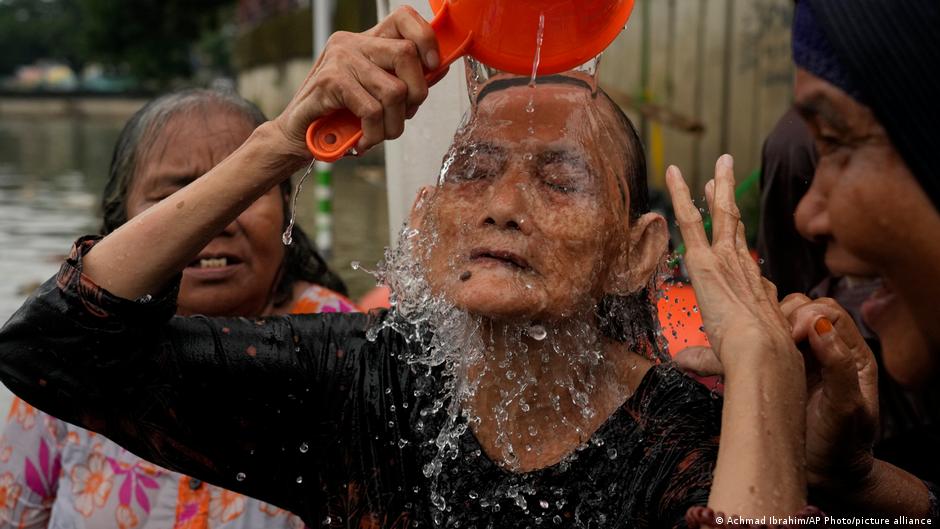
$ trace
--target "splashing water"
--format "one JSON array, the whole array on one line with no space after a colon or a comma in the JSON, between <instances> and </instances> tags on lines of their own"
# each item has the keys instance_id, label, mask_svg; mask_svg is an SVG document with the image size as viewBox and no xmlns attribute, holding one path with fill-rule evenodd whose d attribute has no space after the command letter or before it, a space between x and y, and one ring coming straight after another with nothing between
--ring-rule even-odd
<instances>
[{"instance_id":1,"label":"splashing water","mask_svg":"<svg viewBox=\"0 0 940 529\"><path fill-rule=\"evenodd\" d=\"M306 179L311 173L316 162L314 159L299 180L297 184L292 198L288 225L282 235L282 243L286 246L290 246L293 241L292 233L295 222L296 208L297 200Z\"/></svg>"},{"instance_id":2,"label":"splashing water","mask_svg":"<svg viewBox=\"0 0 940 529\"><path fill-rule=\"evenodd\" d=\"M563 501L543 507L542 491L523 473L512 473L508 483L485 489L461 490L450 478L463 462L490 457L478 451L465 453L463 436L480 428L489 415L497 433L493 462L511 471L520 469L524 456L541 455L545 440L562 431L578 432L585 439L590 435L580 426L597 414L591 397L602 380L609 376L598 328L588 322L576 322L563 330L540 323L495 323L462 310L441 296L433 294L425 274L428 255L440 238L432 223L421 230L404 227L397 248L387 250L385 259L371 275L390 288L392 308L387 316L367 331L367 339L376 340L383 329L391 329L418 347L409 348L402 356L418 376L438 381L427 385L435 391L417 402L420 419L415 430L429 432L431 453L423 462L422 473L429 481L427 492L435 526L455 526L454 508L469 501L485 512L494 513L507 508L550 521L562 511ZM499 383L496 402L481 409L474 409L475 397L483 391L492 391L493 383ZM580 456L578 449L557 464L563 470ZM532 423L536 417L552 414L552 424ZM459 279L463 270L455 261L452 274ZM617 456L605 452L607 460ZM544 387L554 396L548 399ZM557 497L569 492L558 490Z\"/></svg>"}]
</instances>

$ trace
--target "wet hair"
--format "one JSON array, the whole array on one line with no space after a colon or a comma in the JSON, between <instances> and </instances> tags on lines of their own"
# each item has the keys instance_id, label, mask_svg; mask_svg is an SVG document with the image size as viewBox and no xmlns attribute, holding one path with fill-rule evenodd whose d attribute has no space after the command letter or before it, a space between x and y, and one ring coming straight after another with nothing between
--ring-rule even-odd
<instances>
[{"instance_id":1,"label":"wet hair","mask_svg":"<svg viewBox=\"0 0 940 529\"><path fill-rule=\"evenodd\" d=\"M202 89L187 89L169 93L158 97L149 102L132 116L120 133L113 154L109 172L109 179L104 189L101 205L103 220L100 233L105 236L127 222L127 201L129 192L138 173L139 164L147 155L151 147L173 117L195 110L206 110L212 107L221 107L227 112L242 117L255 128L268 120L258 107L233 92ZM346 296L347 289L343 281L331 270L303 230L295 225L293 229L293 244L285 248L285 255L276 282L272 287L270 296L274 306L283 306L293 298L293 286L298 281L306 281L323 286ZM287 226L289 218L290 179L279 184L283 202L283 228Z\"/></svg>"},{"instance_id":2,"label":"wet hair","mask_svg":"<svg viewBox=\"0 0 940 529\"><path fill-rule=\"evenodd\" d=\"M604 335L614 340L627 343L635 352L652 359L665 360L669 357L664 352L665 343L660 338L661 333L657 315L656 302L652 294L659 271L655 271L649 285L637 292L626 296L606 295L598 305L597 313L599 324ZM618 105L602 90L598 88L598 93L612 108L617 125L625 135L626 147L620 151L623 158L624 173L618 183L622 194L624 183L629 197L629 216L631 223L652 210L648 186L646 154L642 141L633 123Z\"/></svg>"},{"instance_id":3,"label":"wet hair","mask_svg":"<svg viewBox=\"0 0 940 529\"><path fill-rule=\"evenodd\" d=\"M664 343L660 338L661 334L652 292L656 277L655 273L648 286L635 293L625 296L607 294L598 303L596 316L602 333L610 339L625 343L634 351L653 359L664 360L668 358L664 353ZM623 172L617 180L622 201L629 204L629 219L631 223L652 210L648 186L646 154L642 141L633 123L616 102L598 86L596 95L609 105L615 121L612 125L622 132L625 143L624 148L617 150L622 154ZM531 80L526 77L509 77L491 81L480 90L476 100L477 105L488 94L505 88L527 85ZM536 84L567 84L595 90L583 79L562 75L536 77Z\"/></svg>"}]
</instances>

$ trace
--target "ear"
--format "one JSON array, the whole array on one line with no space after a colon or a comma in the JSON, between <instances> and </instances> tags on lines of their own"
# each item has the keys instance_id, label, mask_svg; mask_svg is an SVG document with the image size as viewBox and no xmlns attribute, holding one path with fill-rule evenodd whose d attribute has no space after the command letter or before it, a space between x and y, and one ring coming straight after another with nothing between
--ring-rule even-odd
<instances>
[{"instance_id":1,"label":"ear","mask_svg":"<svg viewBox=\"0 0 940 529\"><path fill-rule=\"evenodd\" d=\"M628 245L625 240L616 251L616 255L612 255L610 260L613 264L609 270L605 290L606 294L625 295L636 292L648 285L650 279L660 264L668 247L669 235L666 220L658 213L645 213L629 227L630 236Z\"/></svg>"},{"instance_id":2,"label":"ear","mask_svg":"<svg viewBox=\"0 0 940 529\"><path fill-rule=\"evenodd\" d=\"M422 186L419 190L409 214L409 226L414 229L421 230L426 223L427 216L429 212L429 207L431 200L436 192L436 186Z\"/></svg>"}]
</instances>

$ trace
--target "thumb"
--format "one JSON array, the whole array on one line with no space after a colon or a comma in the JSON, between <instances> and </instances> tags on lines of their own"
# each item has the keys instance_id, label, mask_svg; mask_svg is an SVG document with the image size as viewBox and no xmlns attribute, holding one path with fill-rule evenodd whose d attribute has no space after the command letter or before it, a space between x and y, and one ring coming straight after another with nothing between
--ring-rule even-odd
<instances>
[{"instance_id":1,"label":"thumb","mask_svg":"<svg viewBox=\"0 0 940 529\"><path fill-rule=\"evenodd\" d=\"M677 365L684 370L691 371L701 376L723 375L723 366L714 351L710 347L694 346L682 350L676 353L673 358Z\"/></svg>"}]
</instances>

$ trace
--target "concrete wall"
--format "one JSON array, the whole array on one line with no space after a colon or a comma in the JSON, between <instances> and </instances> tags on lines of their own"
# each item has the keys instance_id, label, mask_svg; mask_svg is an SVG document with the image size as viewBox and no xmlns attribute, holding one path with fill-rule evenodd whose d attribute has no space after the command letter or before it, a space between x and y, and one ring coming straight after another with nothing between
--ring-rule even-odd
<instances>
[{"instance_id":1,"label":"concrete wall","mask_svg":"<svg viewBox=\"0 0 940 529\"><path fill-rule=\"evenodd\" d=\"M312 65L312 59L293 59L280 63L255 67L239 73L237 83L237 89L242 96L258 105L265 114L270 118L277 116L291 99L295 91L299 88L309 72Z\"/></svg>"}]
</instances>

